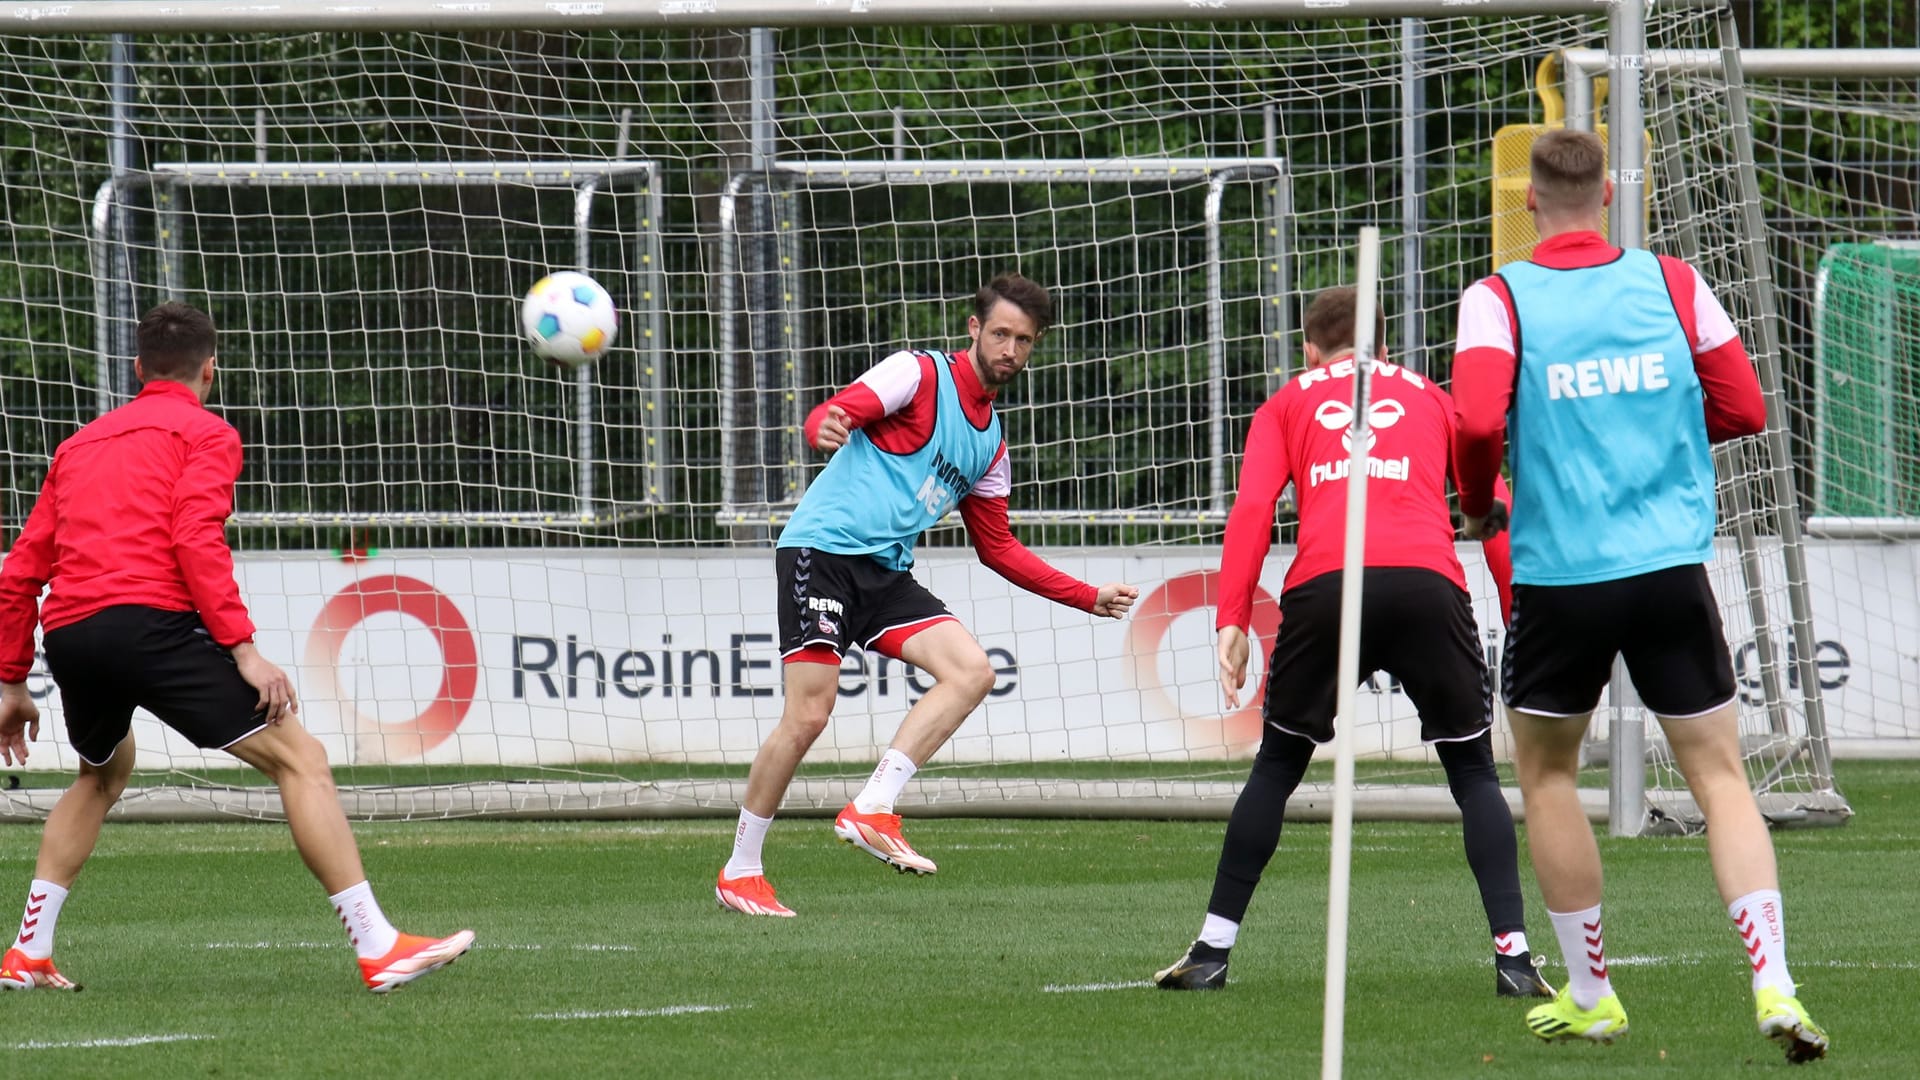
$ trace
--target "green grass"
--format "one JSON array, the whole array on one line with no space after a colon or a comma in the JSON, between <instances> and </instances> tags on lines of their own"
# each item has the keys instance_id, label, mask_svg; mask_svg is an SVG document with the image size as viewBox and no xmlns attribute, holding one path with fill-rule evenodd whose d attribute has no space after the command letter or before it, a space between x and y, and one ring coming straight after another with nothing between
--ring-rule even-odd
<instances>
[{"instance_id":1,"label":"green grass","mask_svg":"<svg viewBox=\"0 0 1920 1080\"><path fill-rule=\"evenodd\" d=\"M768 844L769 867L798 920L747 919L716 910L710 888L732 832L727 821L548 824L470 822L358 826L372 878L389 913L415 931L475 927L482 944L457 966L387 999L360 991L344 938L281 828L273 825L111 825L60 921L58 960L88 990L4 998L9 1073L51 1076L481 1076L1058 1077L1318 1075L1328 828L1290 825L1251 912L1225 994L1175 995L1142 988L1057 993L1044 987L1141 981L1180 952L1199 925L1221 836L1220 823L929 821L910 824L910 836L944 867L933 879L902 878L838 843L818 819L778 823ZM1521 1027L1522 1004L1494 999L1485 929L1454 826L1363 824L1356 831L1346 1075L1358 1077L1714 1077L1777 1074L1788 1066L1753 1030L1745 972L1698 839L1607 840L1609 946L1633 1033L1615 1047L1539 1045ZM1920 868L1920 808L1909 763L1842 763L1839 779L1860 815L1844 829L1778 833L1791 956L1804 998L1836 1040L1834 1053L1812 1075L1909 1075L1920 1050L1912 999L1920 974L1910 926ZM39 829L0 828L0 885L24 892ZM726 1012L545 1020L541 1015L691 1006L726 1006ZM21 1044L200 1035L203 1039L132 1046L20 1049ZM1556 952L1528 873L1533 941Z\"/></svg>"}]
</instances>

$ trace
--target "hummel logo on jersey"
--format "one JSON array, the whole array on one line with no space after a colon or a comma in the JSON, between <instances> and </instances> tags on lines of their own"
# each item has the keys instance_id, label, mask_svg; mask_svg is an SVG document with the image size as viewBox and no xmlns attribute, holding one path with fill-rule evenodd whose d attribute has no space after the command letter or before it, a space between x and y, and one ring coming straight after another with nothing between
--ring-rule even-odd
<instances>
[{"instance_id":1,"label":"hummel logo on jersey","mask_svg":"<svg viewBox=\"0 0 1920 1080\"><path fill-rule=\"evenodd\" d=\"M1354 412L1345 401L1327 400L1316 408L1314 418L1324 429L1342 431L1342 447L1352 453L1351 428ZM1369 426L1366 436L1366 449L1370 454L1378 440L1374 430L1392 427L1406 415L1406 407L1398 400L1382 399L1371 402L1367 410ZM1405 481L1410 473L1410 457L1403 456L1397 459L1369 458L1367 468L1368 477ZM1351 460L1343 458L1337 461L1312 465L1309 471L1309 486L1317 486L1323 482L1346 479L1351 470Z\"/></svg>"},{"instance_id":2,"label":"hummel logo on jersey","mask_svg":"<svg viewBox=\"0 0 1920 1080\"><path fill-rule=\"evenodd\" d=\"M1547 364L1546 371L1549 399L1578 398L1664 389L1670 385L1665 369L1665 355L1658 352L1621 357L1593 359L1571 364L1561 363Z\"/></svg>"}]
</instances>

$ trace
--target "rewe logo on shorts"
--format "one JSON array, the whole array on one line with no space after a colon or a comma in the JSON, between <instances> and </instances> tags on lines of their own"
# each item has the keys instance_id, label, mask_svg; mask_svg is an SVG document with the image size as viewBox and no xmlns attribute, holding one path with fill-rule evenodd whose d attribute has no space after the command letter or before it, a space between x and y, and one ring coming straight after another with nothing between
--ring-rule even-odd
<instances>
[{"instance_id":1,"label":"rewe logo on shorts","mask_svg":"<svg viewBox=\"0 0 1920 1080\"><path fill-rule=\"evenodd\" d=\"M1341 400L1328 400L1319 404L1313 417L1324 429L1342 431L1342 448L1352 453L1352 423L1354 416L1351 406ZM1371 454L1377 442L1376 429L1390 428L1404 418L1407 409L1400 401L1382 398L1371 403L1367 411L1369 427L1365 434L1365 448ZM1368 477L1405 481L1410 473L1410 457L1403 456L1396 459L1368 458L1367 469ZM1317 486L1323 482L1346 479L1351 471L1350 457L1331 462L1315 464L1309 469L1309 486Z\"/></svg>"}]
</instances>

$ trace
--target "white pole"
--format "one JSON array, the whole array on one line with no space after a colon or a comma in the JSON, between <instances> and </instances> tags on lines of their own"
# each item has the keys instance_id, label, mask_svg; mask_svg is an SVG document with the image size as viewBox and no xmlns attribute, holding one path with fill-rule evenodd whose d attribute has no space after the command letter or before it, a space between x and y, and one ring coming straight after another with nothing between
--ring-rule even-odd
<instances>
[{"instance_id":1,"label":"white pole","mask_svg":"<svg viewBox=\"0 0 1920 1080\"><path fill-rule=\"evenodd\" d=\"M1323 1080L1339 1080L1342 1070L1354 779L1353 731L1358 679L1361 602L1364 567L1366 508L1371 363L1376 353L1375 329L1380 240L1378 227L1363 227L1360 236L1354 334L1355 362L1351 448L1341 601L1340 636L1337 669L1338 686L1332 818L1322 1070Z\"/></svg>"}]
</instances>

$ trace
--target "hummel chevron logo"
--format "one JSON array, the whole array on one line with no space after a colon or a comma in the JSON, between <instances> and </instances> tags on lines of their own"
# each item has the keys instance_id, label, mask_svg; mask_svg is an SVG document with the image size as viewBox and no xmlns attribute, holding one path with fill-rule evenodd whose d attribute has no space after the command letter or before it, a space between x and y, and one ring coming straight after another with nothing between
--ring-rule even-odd
<instances>
[{"instance_id":1,"label":"hummel chevron logo","mask_svg":"<svg viewBox=\"0 0 1920 1080\"><path fill-rule=\"evenodd\" d=\"M30 916L36 916L41 912L43 905L29 905L26 910L26 914Z\"/></svg>"},{"instance_id":2,"label":"hummel chevron logo","mask_svg":"<svg viewBox=\"0 0 1920 1080\"><path fill-rule=\"evenodd\" d=\"M1514 955L1516 945L1512 934L1495 935L1495 942L1496 952L1500 955Z\"/></svg>"},{"instance_id":3,"label":"hummel chevron logo","mask_svg":"<svg viewBox=\"0 0 1920 1080\"><path fill-rule=\"evenodd\" d=\"M31 929L37 926L37 919L28 919L23 921L22 925L22 929Z\"/></svg>"},{"instance_id":4,"label":"hummel chevron logo","mask_svg":"<svg viewBox=\"0 0 1920 1080\"><path fill-rule=\"evenodd\" d=\"M17 939L18 943L23 944L31 941L35 936L35 934L31 932L23 933Z\"/></svg>"},{"instance_id":5,"label":"hummel chevron logo","mask_svg":"<svg viewBox=\"0 0 1920 1080\"><path fill-rule=\"evenodd\" d=\"M47 898L49 894L43 894L35 895L30 892L29 899L29 904L37 904L42 902Z\"/></svg>"}]
</instances>

